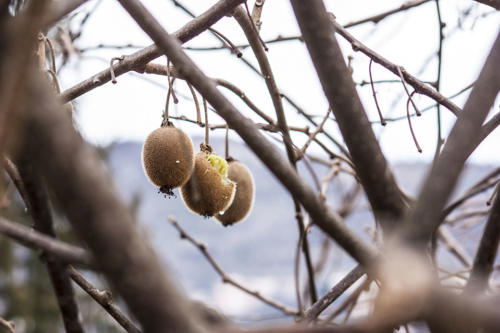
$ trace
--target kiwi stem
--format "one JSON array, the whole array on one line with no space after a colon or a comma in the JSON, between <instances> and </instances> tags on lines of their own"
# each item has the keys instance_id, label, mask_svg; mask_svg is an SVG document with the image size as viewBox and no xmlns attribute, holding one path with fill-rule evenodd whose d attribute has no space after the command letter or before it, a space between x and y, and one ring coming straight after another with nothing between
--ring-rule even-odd
<instances>
[{"instance_id":1,"label":"kiwi stem","mask_svg":"<svg viewBox=\"0 0 500 333\"><path fill-rule=\"evenodd\" d=\"M185 81L189 88L194 100L196 111L196 121L198 125L200 125L202 124L201 117L201 113L199 104L198 99L196 95L195 91L192 86L188 81Z\"/></svg>"},{"instance_id":2,"label":"kiwi stem","mask_svg":"<svg viewBox=\"0 0 500 333\"><path fill-rule=\"evenodd\" d=\"M167 94L166 102L163 120L162 123L162 127L165 126L166 126L170 123L169 120L169 107L170 97L173 92L173 89L170 88L170 85ZM175 81L175 77L170 81L169 79L169 83L171 84Z\"/></svg>"},{"instance_id":3,"label":"kiwi stem","mask_svg":"<svg viewBox=\"0 0 500 333\"><path fill-rule=\"evenodd\" d=\"M225 159L228 160L229 156L229 139L228 141L229 129L228 125L226 122L226 126L225 141Z\"/></svg>"},{"instance_id":4,"label":"kiwi stem","mask_svg":"<svg viewBox=\"0 0 500 333\"><path fill-rule=\"evenodd\" d=\"M56 73L51 69L46 69L47 73L52 77L53 83L58 94L60 94L60 88L59 81L58 81Z\"/></svg>"},{"instance_id":5,"label":"kiwi stem","mask_svg":"<svg viewBox=\"0 0 500 333\"><path fill-rule=\"evenodd\" d=\"M169 89L172 91L172 95L174 102L174 104L178 104L178 99L173 88L173 83L175 79L176 78L172 76L170 72L170 62L167 57L167 76L169 85Z\"/></svg>"},{"instance_id":6,"label":"kiwi stem","mask_svg":"<svg viewBox=\"0 0 500 333\"><path fill-rule=\"evenodd\" d=\"M208 110L206 100L207 99L203 98L203 103L205 119L205 145L208 146L209 146L209 129L208 114Z\"/></svg>"},{"instance_id":7,"label":"kiwi stem","mask_svg":"<svg viewBox=\"0 0 500 333\"><path fill-rule=\"evenodd\" d=\"M124 60L125 57L123 55L119 57L113 57L110 61L110 68L111 82L114 84L118 83L117 82L113 67L114 62L116 61L120 61Z\"/></svg>"}]
</instances>

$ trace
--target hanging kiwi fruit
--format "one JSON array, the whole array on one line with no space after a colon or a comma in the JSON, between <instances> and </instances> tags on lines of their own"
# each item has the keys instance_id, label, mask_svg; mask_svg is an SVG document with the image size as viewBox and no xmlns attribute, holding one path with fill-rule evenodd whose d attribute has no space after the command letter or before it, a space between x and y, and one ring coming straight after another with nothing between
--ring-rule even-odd
<instances>
[{"instance_id":1,"label":"hanging kiwi fruit","mask_svg":"<svg viewBox=\"0 0 500 333\"><path fill-rule=\"evenodd\" d=\"M161 127L153 131L147 138L144 143L142 150L142 157L143 167L146 174L151 183L160 188L160 191L169 196L174 195L172 189L182 186L187 182L194 168L194 161L193 144L191 138L182 131L176 128L168 121L168 105L171 92L171 82L169 77L169 88L165 110Z\"/></svg>"},{"instance_id":2,"label":"hanging kiwi fruit","mask_svg":"<svg viewBox=\"0 0 500 333\"><path fill-rule=\"evenodd\" d=\"M215 215L215 218L225 226L228 226L243 220L248 216L252 208L254 200L254 182L253 177L249 169L245 165L238 161L228 157L228 178L232 181L236 183L236 193L233 201L229 208L222 213Z\"/></svg>"},{"instance_id":3,"label":"hanging kiwi fruit","mask_svg":"<svg viewBox=\"0 0 500 333\"><path fill-rule=\"evenodd\" d=\"M161 127L153 131L147 138L143 146L142 153L142 158L144 170L151 183L159 187L160 191L168 195L173 195L172 189L176 188L185 184L188 180L194 167L193 144L190 138L182 131L170 125Z\"/></svg>"},{"instance_id":4,"label":"hanging kiwi fruit","mask_svg":"<svg viewBox=\"0 0 500 333\"><path fill-rule=\"evenodd\" d=\"M245 165L229 156L229 128L226 123L225 144L225 157L228 164L228 178L236 183L236 192L232 203L227 210L214 216L215 218L225 226L228 226L241 221L247 217L253 207L254 197L254 179L249 169Z\"/></svg>"},{"instance_id":5,"label":"hanging kiwi fruit","mask_svg":"<svg viewBox=\"0 0 500 333\"><path fill-rule=\"evenodd\" d=\"M203 101L205 112L205 142L200 145L201 151L195 157L194 169L191 177L186 184L181 187L180 191L183 201L190 210L206 217L210 217L226 210L231 204L234 198L236 188L236 184L228 178L228 165L226 160L213 152L209 142L209 128L207 119L208 115L206 101Z\"/></svg>"}]
</instances>

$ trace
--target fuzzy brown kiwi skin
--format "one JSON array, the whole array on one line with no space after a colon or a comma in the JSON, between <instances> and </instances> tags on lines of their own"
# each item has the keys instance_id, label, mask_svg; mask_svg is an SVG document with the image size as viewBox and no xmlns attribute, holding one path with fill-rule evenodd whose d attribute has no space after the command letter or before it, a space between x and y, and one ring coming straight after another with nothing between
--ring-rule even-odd
<instances>
[{"instance_id":1,"label":"fuzzy brown kiwi skin","mask_svg":"<svg viewBox=\"0 0 500 333\"><path fill-rule=\"evenodd\" d=\"M143 146L142 153L143 168L147 176L151 183L159 187L160 191L173 196L172 189L184 185L188 180L194 168L194 157L192 140L182 131L172 126L165 126L154 130L147 138Z\"/></svg>"},{"instance_id":2,"label":"fuzzy brown kiwi skin","mask_svg":"<svg viewBox=\"0 0 500 333\"><path fill-rule=\"evenodd\" d=\"M249 169L245 165L238 161L228 159L228 178L236 183L237 187L235 197L232 204L229 207L224 213L215 215L215 218L225 226L228 226L243 220L248 216L252 208L254 200L254 179Z\"/></svg>"},{"instance_id":3,"label":"fuzzy brown kiwi skin","mask_svg":"<svg viewBox=\"0 0 500 333\"><path fill-rule=\"evenodd\" d=\"M210 163L207 159L207 152L199 152L195 157L195 164L193 172L187 183L181 187L180 191L182 199L188 208L195 213L199 214L206 217L211 217L230 206L235 196L236 183L228 181L225 185L221 180L221 176L217 171Z\"/></svg>"}]
</instances>

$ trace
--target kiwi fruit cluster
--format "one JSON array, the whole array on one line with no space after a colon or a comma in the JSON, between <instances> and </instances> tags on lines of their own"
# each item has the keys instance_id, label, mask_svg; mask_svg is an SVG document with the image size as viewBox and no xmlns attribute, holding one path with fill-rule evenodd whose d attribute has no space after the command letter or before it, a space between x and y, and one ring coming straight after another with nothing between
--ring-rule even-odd
<instances>
[{"instance_id":1,"label":"kiwi fruit cluster","mask_svg":"<svg viewBox=\"0 0 500 333\"><path fill-rule=\"evenodd\" d=\"M180 187L180 194L187 208L197 214L207 217L213 216L225 226L231 225L245 219L253 206L254 196L254 181L251 173L245 165L231 158L225 159L214 153L209 145L202 143L200 152L194 155L192 140L182 131L170 125L166 125L154 130L147 138L143 146L142 153L143 166L145 173L152 184L159 187L160 191L170 196L174 188Z\"/></svg>"}]
</instances>

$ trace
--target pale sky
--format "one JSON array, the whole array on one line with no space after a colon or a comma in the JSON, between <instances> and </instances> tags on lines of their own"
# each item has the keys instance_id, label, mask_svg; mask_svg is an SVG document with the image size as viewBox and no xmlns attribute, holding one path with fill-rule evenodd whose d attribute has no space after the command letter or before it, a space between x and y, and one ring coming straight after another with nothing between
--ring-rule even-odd
<instances>
[{"instance_id":1,"label":"pale sky","mask_svg":"<svg viewBox=\"0 0 500 333\"><path fill-rule=\"evenodd\" d=\"M107 144L117 140L142 140L160 124L166 96L166 78L150 75L128 74L119 77L116 85L108 83L76 99L77 116L76 125L88 141L98 144ZM446 23L441 84L442 95L450 96L474 81L498 32L500 15L491 8L469 0L440 0L442 19ZM349 29L354 36L389 60L404 67L410 73L425 81L436 80L437 57L431 57L438 49L438 26L435 3L431 1L409 11L394 15L377 24L369 23ZM292 97L310 114L318 115L317 122L325 114L328 105L304 44L297 41L269 44L268 55L279 89ZM436 111L432 108L419 118L413 118L413 127L424 153L419 154L413 143L406 120L391 122L384 128L379 125L373 127L389 160L393 162L412 161L429 161L433 156L436 143ZM102 44L147 46L152 42L121 7L117 1L103 0L88 21L83 35L76 45L81 48ZM208 76L228 80L243 90L256 105L275 118L273 106L264 82L238 59L226 50L209 52L193 51L187 52ZM75 55L59 75L63 90L108 67L112 57L133 53L136 49L87 51L79 57ZM300 33L288 0L267 0L263 10L261 36L265 41L279 36L295 36ZM402 1L339 1L325 0L327 7L334 13L341 24L383 12L401 5ZM401 82L376 85L378 101L386 118L406 115L406 97ZM143 0L145 4L171 34L191 19L168 0ZM475 162L492 164L500 162L500 155L497 146L500 141L500 130L496 129L469 159ZM345 56L352 56L353 77L356 82L369 79L368 68L369 58L359 52L354 52L341 36L337 36ZM234 19L226 17L214 26L236 44L245 43L244 35ZM378 120L370 85L357 88L370 120ZM195 119L194 105L190 98L181 100L171 111ZM218 42L210 33L204 33L184 46L220 46ZM284 101L289 125L304 127L307 123ZM394 74L374 63L372 72L374 80L399 79ZM183 1L183 3L198 15L216 1ZM193 136L202 136L204 129L184 122L176 122L177 126ZM226 94L245 115L257 121L263 122L238 99L228 93ZM442 108L444 134L448 132L455 118L446 108ZM420 109L433 104L429 98L417 95L414 99ZM174 85L180 95L190 96L185 83L179 80ZM340 139L335 123L331 120L325 127ZM248 47L242 52L251 63L258 64ZM292 136L299 147L307 138L301 133ZM463 106L468 92L452 100L459 106ZM209 116L210 123L221 124L221 119L212 112ZM490 116L500 110L498 97ZM91 9L96 1L90 1L84 8ZM470 16L464 17L463 12L470 9ZM165 64L165 57L155 61ZM223 130L210 134L223 135ZM325 138L320 136L323 141L333 148ZM428 58L428 67L422 67ZM249 7L253 8L253 1L249 1ZM231 137L236 139L237 135L232 132ZM320 152L316 146L311 150Z\"/></svg>"}]
</instances>

